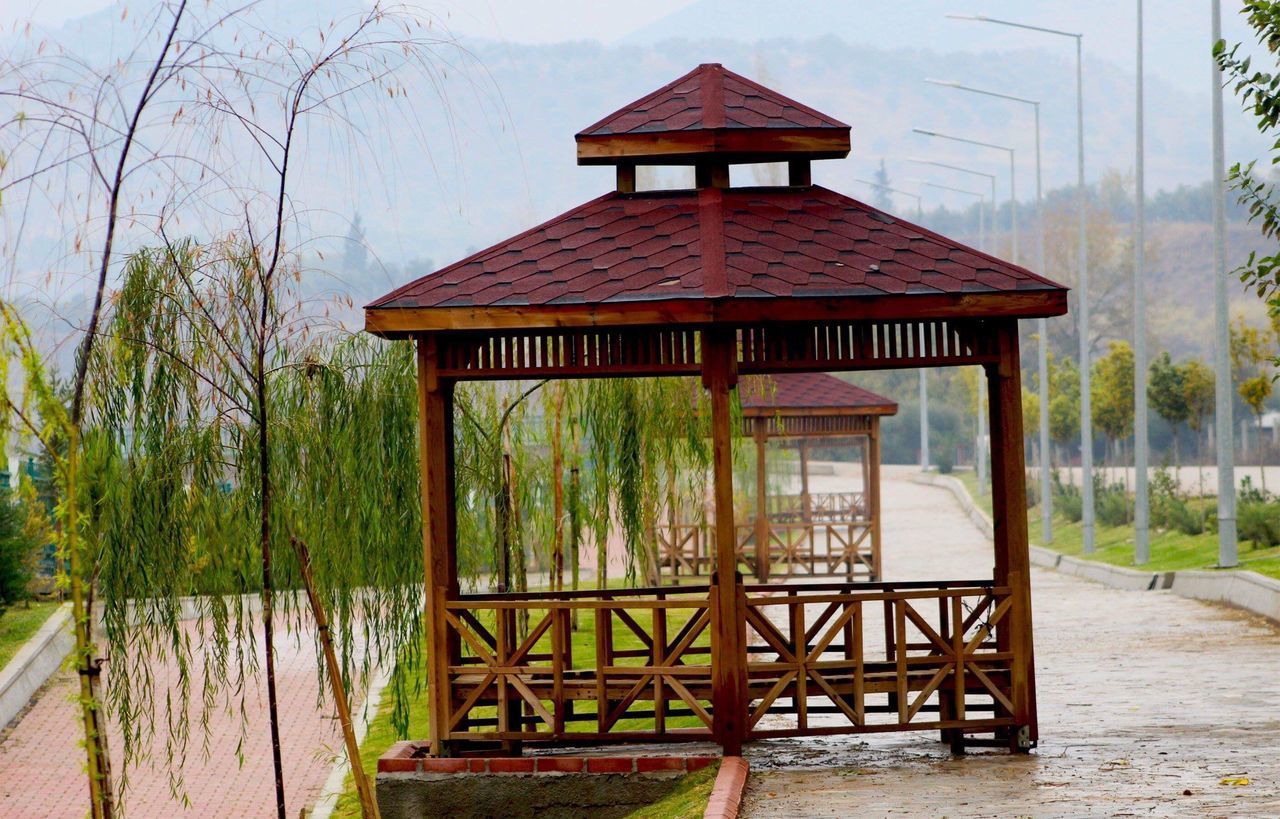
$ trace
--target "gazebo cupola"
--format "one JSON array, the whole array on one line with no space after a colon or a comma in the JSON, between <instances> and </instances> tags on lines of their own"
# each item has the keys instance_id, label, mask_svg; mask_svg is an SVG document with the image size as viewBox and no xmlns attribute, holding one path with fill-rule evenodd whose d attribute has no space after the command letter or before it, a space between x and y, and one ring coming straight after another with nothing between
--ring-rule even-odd
<instances>
[{"instance_id":1,"label":"gazebo cupola","mask_svg":"<svg viewBox=\"0 0 1280 819\"><path fill-rule=\"evenodd\" d=\"M790 186L810 185L810 160L847 157L851 147L849 126L715 64L703 64L680 78L576 134L579 165L617 165L617 189L621 192L635 192L635 168L640 165L694 165L696 187L729 187L729 165L786 161Z\"/></svg>"},{"instance_id":2,"label":"gazebo cupola","mask_svg":"<svg viewBox=\"0 0 1280 819\"><path fill-rule=\"evenodd\" d=\"M848 126L713 64L703 66L577 134L579 163L617 165L618 188L408 284L365 306L366 330L383 337L413 339L417 349L431 755L449 755L501 745L514 753L525 743L715 740L732 754L747 740L844 732L939 730L957 747L984 732L1014 750L1027 751L1037 737L1019 357L1018 320L1064 315L1068 289L1027 270L810 181L809 162L848 155ZM463 380L698 376L710 406L715 550L707 586L464 595L458 584L453 392ZM787 585L746 583L740 571L735 532L732 417L741 375L980 365L987 372L992 469L993 573L987 578ZM695 189L637 192L634 168L651 164L694 166ZM731 164L786 161L790 185L729 187ZM571 622L596 633L594 653L575 652ZM622 650L625 628L642 647Z\"/></svg>"}]
</instances>

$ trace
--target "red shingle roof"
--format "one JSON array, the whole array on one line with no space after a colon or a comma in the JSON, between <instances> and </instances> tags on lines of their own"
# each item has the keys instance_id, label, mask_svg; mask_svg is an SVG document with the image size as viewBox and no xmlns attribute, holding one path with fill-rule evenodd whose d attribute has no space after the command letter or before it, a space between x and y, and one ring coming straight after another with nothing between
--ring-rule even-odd
<instances>
[{"instance_id":1,"label":"red shingle roof","mask_svg":"<svg viewBox=\"0 0 1280 819\"><path fill-rule=\"evenodd\" d=\"M1065 289L1047 279L830 190L815 186L802 188L735 188L604 195L530 230L408 284L368 305L372 309L501 306L540 306L718 298L865 297L893 294L962 294Z\"/></svg>"},{"instance_id":2,"label":"red shingle roof","mask_svg":"<svg viewBox=\"0 0 1280 819\"><path fill-rule=\"evenodd\" d=\"M739 387L740 402L744 412L749 415L755 414L804 410L841 409L857 410L856 414L893 415L898 411L896 402L826 373L789 373L785 374L742 377Z\"/></svg>"},{"instance_id":3,"label":"red shingle roof","mask_svg":"<svg viewBox=\"0 0 1280 819\"><path fill-rule=\"evenodd\" d=\"M846 124L758 84L717 64L703 64L669 84L611 114L580 132L578 137L682 131L721 128L849 129Z\"/></svg>"}]
</instances>

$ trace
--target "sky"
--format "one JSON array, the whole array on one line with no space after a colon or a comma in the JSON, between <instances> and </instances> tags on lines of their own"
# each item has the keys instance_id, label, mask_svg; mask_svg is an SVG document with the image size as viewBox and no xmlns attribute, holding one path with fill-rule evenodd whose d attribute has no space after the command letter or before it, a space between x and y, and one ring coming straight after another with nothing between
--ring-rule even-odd
<instances>
[{"instance_id":1,"label":"sky","mask_svg":"<svg viewBox=\"0 0 1280 819\"><path fill-rule=\"evenodd\" d=\"M597 39L606 42L690 4L693 0L648 0L644 3L591 0L558 0L554 2L527 0L470 0L446 4L429 0L418 0L417 5L446 14L453 29L461 33L501 40L515 40L532 43L556 42L568 39ZM0 16L8 28L15 22L29 20L41 26L55 27L67 21L118 4L112 0L5 0Z\"/></svg>"}]
</instances>

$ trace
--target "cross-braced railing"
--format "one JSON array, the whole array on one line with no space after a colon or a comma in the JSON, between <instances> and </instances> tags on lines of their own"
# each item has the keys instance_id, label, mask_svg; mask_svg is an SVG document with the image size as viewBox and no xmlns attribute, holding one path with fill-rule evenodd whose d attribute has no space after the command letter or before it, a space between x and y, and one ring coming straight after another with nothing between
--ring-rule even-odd
<instances>
[{"instance_id":1,"label":"cross-braced railing","mask_svg":"<svg viewBox=\"0 0 1280 819\"><path fill-rule=\"evenodd\" d=\"M447 739L452 742L606 741L708 739L711 727L711 665L715 590L705 587L466 596L445 604L448 635L458 648L449 665L450 709ZM577 613L578 631L572 628Z\"/></svg>"},{"instance_id":2,"label":"cross-braced railing","mask_svg":"<svg viewBox=\"0 0 1280 819\"><path fill-rule=\"evenodd\" d=\"M1010 588L972 582L877 584L873 591L832 584L798 587L748 586L746 601L749 709L748 736L756 738L814 734L929 729L956 732L988 731L1015 724L1011 685L1012 651L998 646L995 631L1009 627L1013 609Z\"/></svg>"},{"instance_id":3,"label":"cross-braced railing","mask_svg":"<svg viewBox=\"0 0 1280 819\"><path fill-rule=\"evenodd\" d=\"M810 521L819 522L840 522L867 518L866 495L861 491L809 493L807 515L805 508L805 494L769 495L767 503L769 521L781 523Z\"/></svg>"}]
</instances>

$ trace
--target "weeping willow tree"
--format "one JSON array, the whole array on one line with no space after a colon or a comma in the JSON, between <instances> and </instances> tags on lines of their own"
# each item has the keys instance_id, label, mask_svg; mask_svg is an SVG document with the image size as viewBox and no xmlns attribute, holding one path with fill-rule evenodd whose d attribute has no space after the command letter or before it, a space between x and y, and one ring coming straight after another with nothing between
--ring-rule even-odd
<instances>
[{"instance_id":1,"label":"weeping willow tree","mask_svg":"<svg viewBox=\"0 0 1280 819\"><path fill-rule=\"evenodd\" d=\"M86 529L100 553L104 632L112 666L107 699L123 728L126 767L145 753L162 725L176 791L189 744L192 697L204 702L202 721L220 701L244 714L249 678L258 672L257 639L261 628L269 702L274 705L273 638L277 609L287 630L303 628L308 614L303 597L275 589L299 590L301 575L289 539L308 544L319 599L332 616L343 679L327 681L348 690L374 666L413 656L419 626L421 558L415 430L416 402L411 351L361 337L336 341L309 340L297 304L284 310L280 290L265 287L255 247L229 240L202 246L189 242L137 254L131 260L104 339L95 355L86 454L85 507L92 510ZM177 689L159 692L153 669L164 663L177 666ZM274 713L270 713L273 743L279 735ZM195 624L183 625L194 607Z\"/></svg>"}]
</instances>

